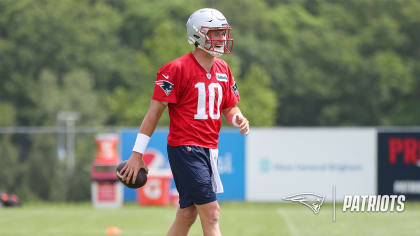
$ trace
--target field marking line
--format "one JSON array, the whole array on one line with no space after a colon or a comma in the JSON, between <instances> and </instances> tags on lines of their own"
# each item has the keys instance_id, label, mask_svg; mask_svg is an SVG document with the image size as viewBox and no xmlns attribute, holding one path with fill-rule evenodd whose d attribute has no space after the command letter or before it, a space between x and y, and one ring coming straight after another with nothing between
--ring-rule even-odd
<instances>
[{"instance_id":1,"label":"field marking line","mask_svg":"<svg viewBox=\"0 0 420 236\"><path fill-rule=\"evenodd\" d=\"M277 213L283 218L286 223L287 226L292 235L292 236L296 236L299 235L299 234L296 227L293 224L290 219L282 210L283 209L277 209Z\"/></svg>"}]
</instances>

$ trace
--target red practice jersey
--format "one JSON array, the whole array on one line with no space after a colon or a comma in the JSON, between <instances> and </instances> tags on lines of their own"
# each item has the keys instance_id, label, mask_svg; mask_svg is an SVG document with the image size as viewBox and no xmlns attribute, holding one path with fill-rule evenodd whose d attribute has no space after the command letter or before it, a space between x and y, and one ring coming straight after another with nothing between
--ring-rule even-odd
<instances>
[{"instance_id":1,"label":"red practice jersey","mask_svg":"<svg viewBox=\"0 0 420 236\"><path fill-rule=\"evenodd\" d=\"M217 58L216 57L210 73L207 73L194 57L191 52L163 66L158 72L154 90L153 99L159 101L168 102L168 106L170 119L170 128L168 138L168 144L171 146L192 145L215 149L218 145L218 140L221 123L222 110L236 105L240 99L239 93L235 82L227 62Z\"/></svg>"}]
</instances>

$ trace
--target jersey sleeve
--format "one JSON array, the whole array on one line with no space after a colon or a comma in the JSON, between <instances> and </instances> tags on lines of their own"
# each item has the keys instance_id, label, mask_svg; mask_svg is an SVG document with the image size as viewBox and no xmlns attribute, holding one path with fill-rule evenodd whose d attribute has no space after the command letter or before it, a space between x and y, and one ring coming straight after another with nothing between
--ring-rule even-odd
<instances>
[{"instance_id":1,"label":"jersey sleeve","mask_svg":"<svg viewBox=\"0 0 420 236\"><path fill-rule=\"evenodd\" d=\"M179 83L179 72L175 63L170 63L162 67L159 71L158 71L153 94L152 98L159 101L171 103L178 103Z\"/></svg>"},{"instance_id":2,"label":"jersey sleeve","mask_svg":"<svg viewBox=\"0 0 420 236\"><path fill-rule=\"evenodd\" d=\"M229 82L226 94L226 99L223 105L222 109L223 109L235 106L240 100L240 98L239 91L233 76L231 71L229 67L228 66Z\"/></svg>"}]
</instances>

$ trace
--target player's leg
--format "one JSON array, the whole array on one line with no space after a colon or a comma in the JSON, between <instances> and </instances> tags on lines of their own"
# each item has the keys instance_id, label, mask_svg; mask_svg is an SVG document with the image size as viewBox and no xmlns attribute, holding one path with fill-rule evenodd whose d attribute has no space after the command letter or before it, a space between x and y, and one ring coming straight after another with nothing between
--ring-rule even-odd
<instances>
[{"instance_id":1,"label":"player's leg","mask_svg":"<svg viewBox=\"0 0 420 236\"><path fill-rule=\"evenodd\" d=\"M186 208L178 208L175 220L171 226L167 234L167 236L182 236L187 235L191 226L195 221L198 213L196 207L193 205Z\"/></svg>"},{"instance_id":2,"label":"player's leg","mask_svg":"<svg viewBox=\"0 0 420 236\"><path fill-rule=\"evenodd\" d=\"M221 236L221 234L219 226L219 215L220 209L219 205L217 201L212 202L200 205L196 205L200 219L203 231L204 236Z\"/></svg>"},{"instance_id":3,"label":"player's leg","mask_svg":"<svg viewBox=\"0 0 420 236\"><path fill-rule=\"evenodd\" d=\"M219 207L216 199L216 195L213 190L211 176L212 175L209 157L210 153L209 149L196 146L180 146L174 147L168 146L168 156L176 187L179 193L180 200L179 201L181 209L187 208L195 204L196 210L201 209L201 214L198 210L202 224L204 235L220 235L218 224L218 217Z\"/></svg>"},{"instance_id":4,"label":"player's leg","mask_svg":"<svg viewBox=\"0 0 420 236\"><path fill-rule=\"evenodd\" d=\"M187 235L188 232L191 226L195 221L197 217L197 210L189 194L191 189L189 185L190 180L192 177L188 168L189 164L185 158L186 154L185 153L189 151L184 146L174 147L168 146L168 157L175 184L179 194L179 204L180 208L177 210L176 217L167 234L169 236Z\"/></svg>"}]
</instances>

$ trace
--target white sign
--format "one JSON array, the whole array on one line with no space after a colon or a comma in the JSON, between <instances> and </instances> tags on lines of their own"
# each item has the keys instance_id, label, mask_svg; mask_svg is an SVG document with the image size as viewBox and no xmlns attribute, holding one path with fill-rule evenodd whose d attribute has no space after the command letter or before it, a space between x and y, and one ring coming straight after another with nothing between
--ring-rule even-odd
<instances>
[{"instance_id":1,"label":"white sign","mask_svg":"<svg viewBox=\"0 0 420 236\"><path fill-rule=\"evenodd\" d=\"M332 201L332 185L336 186L336 199L342 202L344 195L376 195L376 146L377 134L375 129L371 128L280 128L270 129L253 129L247 139L246 162L247 179L246 184L246 200L251 201L282 201L284 197L303 192L314 192L326 196L326 201Z\"/></svg>"}]
</instances>

